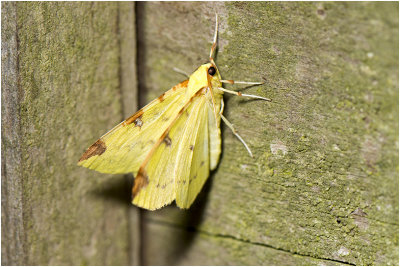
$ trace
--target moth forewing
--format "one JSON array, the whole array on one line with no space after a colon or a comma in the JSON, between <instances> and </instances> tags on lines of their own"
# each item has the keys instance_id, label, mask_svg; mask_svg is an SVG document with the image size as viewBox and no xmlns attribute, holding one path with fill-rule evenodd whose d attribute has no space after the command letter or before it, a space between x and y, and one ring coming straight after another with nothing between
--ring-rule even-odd
<instances>
[{"instance_id":1,"label":"moth forewing","mask_svg":"<svg viewBox=\"0 0 400 267\"><path fill-rule=\"evenodd\" d=\"M136 174L140 166L148 153L156 142L158 137L162 134L185 103L185 94L187 87L188 81L184 81L163 94L158 98L154 100L127 119L122 122L104 135L97 141L83 154L78 163L78 165L104 173L125 173L132 172Z\"/></svg>"},{"instance_id":2,"label":"moth forewing","mask_svg":"<svg viewBox=\"0 0 400 267\"><path fill-rule=\"evenodd\" d=\"M179 208L189 208L200 191L208 177L210 169L209 167L210 157L209 149L208 118L207 101L206 97L203 96L195 120L188 121L188 131L180 146L180 154L188 156L178 158L176 166L176 177L180 177L175 181L176 189L176 203Z\"/></svg>"},{"instance_id":3,"label":"moth forewing","mask_svg":"<svg viewBox=\"0 0 400 267\"><path fill-rule=\"evenodd\" d=\"M133 203L137 206L152 210L160 208L172 202L176 197L176 185L178 180L183 180L181 173L190 166L180 164L182 158L188 157L190 151L184 151L180 149L182 144L187 142L193 131L193 126L199 113L199 109L203 106L201 101L204 101L204 89L200 89L195 95L191 97L181 109L170 125L161 136L157 142L150 151L140 167L137 177L140 177L139 186L135 185L133 189Z\"/></svg>"}]
</instances>

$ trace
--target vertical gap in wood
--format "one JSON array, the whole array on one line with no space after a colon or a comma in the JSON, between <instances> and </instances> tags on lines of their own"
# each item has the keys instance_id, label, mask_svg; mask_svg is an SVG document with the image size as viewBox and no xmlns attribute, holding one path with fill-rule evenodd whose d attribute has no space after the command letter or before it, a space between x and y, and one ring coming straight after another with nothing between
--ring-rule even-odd
<instances>
[{"instance_id":1,"label":"vertical gap in wood","mask_svg":"<svg viewBox=\"0 0 400 267\"><path fill-rule=\"evenodd\" d=\"M138 108L138 88L136 54L137 56L136 45L136 29L135 25L136 21L135 14L135 3L131 2L120 2L118 5L118 27L120 54L120 62L119 66L121 99L123 118L124 119L133 114ZM128 231L128 257L129 265L141 265L141 255L140 251L141 247L141 225L140 212L139 208L127 203ZM129 192L133 183L133 179L132 175L125 175Z\"/></svg>"},{"instance_id":2,"label":"vertical gap in wood","mask_svg":"<svg viewBox=\"0 0 400 267\"><path fill-rule=\"evenodd\" d=\"M24 247L25 236L23 214L23 170L21 144L20 110L21 92L19 85L19 73L17 7L16 2L1 2L2 37L1 44L2 52L1 93L2 101L1 134L2 138L1 163L1 182L2 188L1 200L2 216L1 220L2 226L1 236L2 236L1 265L26 265L27 261Z\"/></svg>"},{"instance_id":3,"label":"vertical gap in wood","mask_svg":"<svg viewBox=\"0 0 400 267\"><path fill-rule=\"evenodd\" d=\"M146 50L145 41L145 7L146 3L142 2L136 2L135 8L136 20L136 28L137 40L136 44L137 52L137 72L139 93L138 98L140 107L143 107L147 102L146 95L147 97L146 76L146 61L145 54Z\"/></svg>"},{"instance_id":4,"label":"vertical gap in wood","mask_svg":"<svg viewBox=\"0 0 400 267\"><path fill-rule=\"evenodd\" d=\"M142 107L147 103L146 98L147 93L146 88L145 73L146 75L145 56L144 31L144 2L136 2L135 6L136 28L136 57L137 61L136 68L136 72L138 84L138 96L139 106ZM140 265L146 265L145 252L146 245L145 242L145 234L146 236L145 227L145 211L140 209Z\"/></svg>"}]
</instances>

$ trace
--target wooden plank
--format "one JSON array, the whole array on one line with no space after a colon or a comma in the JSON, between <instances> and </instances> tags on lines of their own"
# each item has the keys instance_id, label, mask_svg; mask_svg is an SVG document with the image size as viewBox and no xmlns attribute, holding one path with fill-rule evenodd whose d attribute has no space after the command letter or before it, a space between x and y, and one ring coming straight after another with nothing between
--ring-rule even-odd
<instances>
[{"instance_id":1,"label":"wooden plank","mask_svg":"<svg viewBox=\"0 0 400 267\"><path fill-rule=\"evenodd\" d=\"M2 66L1 81L2 95L2 126L1 131L2 148L1 153L2 161L1 170L2 218L2 251L2 265L22 265L25 261L24 246L23 241L24 235L22 200L22 184L21 151L20 147L21 141L20 118L18 110L18 106L21 97L21 93L18 87L18 60L17 41L16 4L12 2L4 2L1 9L2 15Z\"/></svg>"},{"instance_id":2,"label":"wooden plank","mask_svg":"<svg viewBox=\"0 0 400 267\"><path fill-rule=\"evenodd\" d=\"M2 229L6 236L2 244L2 264L13 265L125 265L135 261L131 255L132 247L129 243L129 182L122 176L102 175L77 166L77 161L85 149L107 130L123 119L122 96L135 97L134 91L127 94L126 83L135 79L134 63L122 60L121 51L126 51L128 43L134 39L128 24L133 23L133 8L127 4L85 2L80 3L42 2L5 3L8 9L14 9L14 13L7 13L5 21L16 25L7 26L17 28L17 49L13 49L9 58L15 62L5 66L12 72L17 61L17 73L7 82L11 84L10 94L2 95L2 106L11 106L14 110L4 114L19 123L16 143L2 141L2 149L5 153L6 165L2 165L2 173L7 174L6 187L7 204L2 217ZM121 77L121 61L132 76L129 80ZM14 131L8 123L2 119L2 134ZM20 225L13 227L3 217L14 216L13 220ZM11 156L10 151L19 156L21 160L7 161ZM10 211L10 200L21 206ZM130 19L121 30L121 19ZM9 169L19 171L12 178ZM17 83L19 96L14 98ZM2 33L13 33L2 28ZM12 185L16 180L20 184ZM8 42L15 46L8 37ZM13 237L19 237L14 242Z\"/></svg>"},{"instance_id":3,"label":"wooden plank","mask_svg":"<svg viewBox=\"0 0 400 267\"><path fill-rule=\"evenodd\" d=\"M145 263L152 264L163 263L196 265L205 263L220 264L222 260L214 255L235 255L234 260L224 259L224 264L250 264L257 262L253 253L242 253L243 248L233 245L233 240L242 240L249 243L249 247L259 243L274 250L276 254L285 252L293 257L302 256L344 264L373 265L398 265L398 259L398 71L398 3L296 3L235 2L231 3L144 3L139 5L140 43L142 79L148 90L147 100L152 99L184 78L170 69L175 66L190 72L207 60L213 30L214 12L218 12L221 21L220 48L216 62L224 78L253 81L266 80L266 85L249 88L244 91L272 98L273 103L226 97L226 115L246 140L255 154L255 159L250 159L241 144L225 126L223 130L223 153L219 167L211 176L207 187L190 211L181 211L172 206L157 212L146 213L147 223L144 241ZM159 252L158 243L179 245L172 235L159 233L166 231L174 231L172 227L155 227L153 220L183 228L192 227L198 234L188 242L184 252L175 250L173 255ZM208 240L209 250L202 249L197 239L203 233L216 238ZM298 264L288 256L283 258L279 265ZM266 265L277 263L271 256L261 262ZM184 261L170 261L175 257L185 257ZM214 241L225 238L224 242Z\"/></svg>"}]
</instances>

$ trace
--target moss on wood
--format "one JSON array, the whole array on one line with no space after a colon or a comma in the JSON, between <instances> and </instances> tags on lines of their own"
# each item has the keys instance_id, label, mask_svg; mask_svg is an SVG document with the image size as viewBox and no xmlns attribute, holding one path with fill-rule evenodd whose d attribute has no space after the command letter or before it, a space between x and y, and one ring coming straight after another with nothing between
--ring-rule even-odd
<instances>
[{"instance_id":1,"label":"moss on wood","mask_svg":"<svg viewBox=\"0 0 400 267\"><path fill-rule=\"evenodd\" d=\"M149 218L148 242L154 243L157 238L152 231L153 220L159 220L219 236L226 236L275 248L277 254L283 251L322 260L327 259L341 263L368 265L373 264L398 264L398 23L398 3L295 3L234 2L225 4L151 3L142 5L143 45L145 49L145 78L149 100L179 81L179 75L169 70L174 66L191 70L205 61L209 50L214 22L214 11L218 12L222 21L220 39L223 44L216 61L224 78L252 81L265 80L266 85L249 88L243 91L273 98L272 104L226 96L226 115L249 144L255 154L255 159L250 158L241 144L226 127L223 132L224 142L221 162L216 172L211 175L208 189L196 203L200 208L180 212L174 206L159 212L145 214ZM227 242L210 245L211 249L187 264L201 264L200 258L210 258L226 249L237 256L226 264L243 264L252 262L253 254L245 254ZM197 236L190 242L189 255L197 250ZM275 264L267 256L261 264ZM215 256L208 264L220 263ZM156 253L150 245L148 255ZM179 245L178 241L170 239L171 243ZM291 264L284 260L280 264Z\"/></svg>"},{"instance_id":2,"label":"moss on wood","mask_svg":"<svg viewBox=\"0 0 400 267\"><path fill-rule=\"evenodd\" d=\"M20 133L21 178L22 188L19 192L22 196L23 231L15 234L23 234L24 258L19 263L11 259L7 264L45 265L126 265L129 261L128 213L129 201L128 183L126 179L115 177L115 182L106 182L113 177L91 172L76 165L81 153L102 134L122 119L120 54L119 29L118 12L122 12L124 8L116 3L104 3L18 2L16 6L16 19L18 43L18 88L20 95L15 116L19 115Z\"/></svg>"}]
</instances>

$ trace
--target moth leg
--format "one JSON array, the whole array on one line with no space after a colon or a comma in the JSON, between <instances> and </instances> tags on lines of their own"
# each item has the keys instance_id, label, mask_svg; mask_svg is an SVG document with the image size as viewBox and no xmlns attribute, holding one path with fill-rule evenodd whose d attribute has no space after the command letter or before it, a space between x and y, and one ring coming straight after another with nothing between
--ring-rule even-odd
<instances>
[{"instance_id":1,"label":"moth leg","mask_svg":"<svg viewBox=\"0 0 400 267\"><path fill-rule=\"evenodd\" d=\"M172 69L176 72L186 76L188 78L190 78L190 74L189 74L186 72L178 68L174 67Z\"/></svg>"},{"instance_id":2,"label":"moth leg","mask_svg":"<svg viewBox=\"0 0 400 267\"><path fill-rule=\"evenodd\" d=\"M244 94L240 92L236 91L229 90L224 88L219 87L216 89L218 89L225 92L239 96L249 97L252 98L261 99L267 101L271 101L271 99L255 95L248 94Z\"/></svg>"},{"instance_id":3,"label":"moth leg","mask_svg":"<svg viewBox=\"0 0 400 267\"><path fill-rule=\"evenodd\" d=\"M261 82L250 82L242 81L226 80L219 80L223 83L236 84L240 84L255 85L261 85L265 83Z\"/></svg>"},{"instance_id":4,"label":"moth leg","mask_svg":"<svg viewBox=\"0 0 400 267\"><path fill-rule=\"evenodd\" d=\"M221 100L221 106L220 115L225 124L230 128L233 133L242 143L245 147L248 152L252 158L254 157L250 149L246 143L243 139L237 132L234 128L232 123L229 122L226 117L224 117L222 113L224 109L224 103L222 99Z\"/></svg>"},{"instance_id":5,"label":"moth leg","mask_svg":"<svg viewBox=\"0 0 400 267\"><path fill-rule=\"evenodd\" d=\"M221 106L220 111L220 115L222 115L224 108L224 102L222 98L221 100Z\"/></svg>"}]
</instances>

